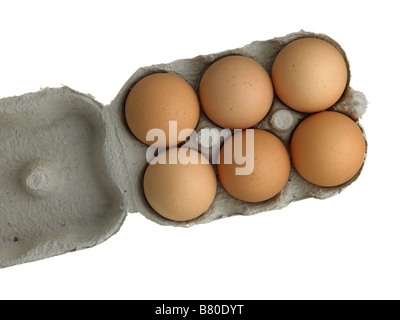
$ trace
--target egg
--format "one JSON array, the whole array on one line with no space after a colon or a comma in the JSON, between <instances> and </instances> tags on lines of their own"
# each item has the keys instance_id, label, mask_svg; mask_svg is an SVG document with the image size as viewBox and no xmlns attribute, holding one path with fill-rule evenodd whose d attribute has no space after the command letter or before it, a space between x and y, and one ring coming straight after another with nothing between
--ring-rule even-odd
<instances>
[{"instance_id":1,"label":"egg","mask_svg":"<svg viewBox=\"0 0 400 320\"><path fill-rule=\"evenodd\" d=\"M306 113L313 113L325 110L335 104L341 97L346 87L348 79L348 71L346 63L341 53L332 45L326 41L315 38L303 38L291 42L284 47L277 55L272 66L271 76L275 92L281 101L292 109Z\"/></svg>"},{"instance_id":2,"label":"egg","mask_svg":"<svg viewBox=\"0 0 400 320\"><path fill-rule=\"evenodd\" d=\"M220 59L211 64L202 76L199 87L199 96L202 108L209 119L221 127L232 129L242 129L251 127L261 121L266 115L270 109L274 96L272 83L269 75L262 65L250 58L238 55L232 55Z\"/></svg>"},{"instance_id":3,"label":"egg","mask_svg":"<svg viewBox=\"0 0 400 320\"><path fill-rule=\"evenodd\" d=\"M175 146L186 139L195 128L199 120L200 111L199 100L193 88L183 79L179 76L167 73L156 73L145 77L135 84L128 95L125 106L125 115L127 123L134 136L147 145L153 145L157 147L170 147ZM152 135L148 133L153 129L159 129Z\"/></svg>"},{"instance_id":4,"label":"egg","mask_svg":"<svg viewBox=\"0 0 400 320\"><path fill-rule=\"evenodd\" d=\"M340 113L331 111L324 111L310 116L301 122L295 130L292 137L290 147L292 160L296 169L303 178L314 184L325 187L330 187L340 185L346 182L356 175L363 164L366 150L365 140L361 130L352 119Z\"/></svg>"},{"instance_id":5,"label":"egg","mask_svg":"<svg viewBox=\"0 0 400 320\"><path fill-rule=\"evenodd\" d=\"M237 133L226 141L220 151L219 162L217 165L218 176L223 187L229 194L238 199L247 202L259 202L267 200L278 194L284 187L288 180L290 172L290 160L288 152L283 144L278 137L271 133L260 129L249 129ZM243 171L239 172L238 169L247 167L253 170L247 170L245 175ZM246 158L245 162L242 157Z\"/></svg>"},{"instance_id":6,"label":"egg","mask_svg":"<svg viewBox=\"0 0 400 320\"><path fill-rule=\"evenodd\" d=\"M145 197L152 208L160 215L170 220L177 221L187 221L198 217L204 213L211 205L216 195L217 185L217 180L214 169L207 159L196 151L181 147L177 149L170 149L161 153L151 161L146 170L144 176L143 184ZM170 156L172 152L178 152L174 156ZM165 159L164 163L159 159ZM182 155L184 155L184 159L182 161Z\"/></svg>"}]
</instances>

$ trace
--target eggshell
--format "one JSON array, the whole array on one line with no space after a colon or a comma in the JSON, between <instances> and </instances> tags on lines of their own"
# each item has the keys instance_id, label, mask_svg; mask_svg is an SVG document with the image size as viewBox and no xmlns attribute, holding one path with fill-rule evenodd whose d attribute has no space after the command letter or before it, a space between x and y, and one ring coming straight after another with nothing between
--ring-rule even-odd
<instances>
[{"instance_id":1,"label":"eggshell","mask_svg":"<svg viewBox=\"0 0 400 320\"><path fill-rule=\"evenodd\" d=\"M351 179L360 169L364 161L366 146L364 137L360 129L354 121L348 117L338 112L325 111L310 116L301 122L294 132L291 142L291 154L293 163L300 175L310 182L320 186L330 187L339 185L344 183Z\"/></svg>"},{"instance_id":2,"label":"eggshell","mask_svg":"<svg viewBox=\"0 0 400 320\"><path fill-rule=\"evenodd\" d=\"M127 98L125 108L126 120L129 127L132 132L139 140L148 145L161 146L174 146L183 141L191 134L189 133L179 136L180 132L185 129L189 129L194 130L199 120L199 115L200 111L199 102L196 94L192 87L182 78L172 74L166 73L157 73L146 76L134 85ZM146 136L151 129L161 129L165 136L164 142L160 138L151 139ZM170 121L176 121L176 127L170 127Z\"/></svg>"},{"instance_id":3,"label":"eggshell","mask_svg":"<svg viewBox=\"0 0 400 320\"><path fill-rule=\"evenodd\" d=\"M263 130L256 130L250 129L254 134L254 139L247 140L246 136L250 134L248 130L237 133L226 141L220 152L219 164L217 165L218 175L222 185L228 193L240 200L248 202L258 202L267 200L273 197L281 191L287 182L290 172L290 161L288 153L282 142L273 134ZM251 174L243 175L239 175L236 169L246 167L250 161L254 161L254 168ZM239 158L241 154L244 157L250 157L241 165ZM235 139L242 139L241 143L235 144ZM251 160L249 158L253 155Z\"/></svg>"},{"instance_id":4,"label":"eggshell","mask_svg":"<svg viewBox=\"0 0 400 320\"><path fill-rule=\"evenodd\" d=\"M176 221L185 221L193 219L204 213L210 206L215 198L217 186L217 179L213 167L206 158L196 151L183 148L168 150L160 154L150 163L145 172L143 185L146 198L152 208L160 215L168 219ZM178 154L175 159L169 157L172 152L180 152L185 151L188 163L181 162ZM165 156L166 163L156 163Z\"/></svg>"},{"instance_id":5,"label":"eggshell","mask_svg":"<svg viewBox=\"0 0 400 320\"><path fill-rule=\"evenodd\" d=\"M318 112L327 109L337 102L344 92L348 79L348 72L345 60L339 51L332 45L326 41L315 38L302 38L289 43L279 52L274 61L271 75L275 91L278 97L288 106L298 111L308 113Z\"/></svg>"},{"instance_id":6,"label":"eggshell","mask_svg":"<svg viewBox=\"0 0 400 320\"><path fill-rule=\"evenodd\" d=\"M273 89L270 77L264 67L254 60L244 56L235 55L222 58L213 63L205 72L201 80L199 88L199 95L202 107L205 113L213 122L222 127L233 129L242 129L251 127L261 121L266 115L270 109L273 99Z\"/></svg>"}]
</instances>

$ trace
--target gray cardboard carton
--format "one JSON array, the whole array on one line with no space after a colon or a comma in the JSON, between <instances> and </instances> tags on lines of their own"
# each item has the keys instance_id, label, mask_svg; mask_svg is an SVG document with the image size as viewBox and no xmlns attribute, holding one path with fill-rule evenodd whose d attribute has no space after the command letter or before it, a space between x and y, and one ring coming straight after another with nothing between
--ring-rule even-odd
<instances>
[{"instance_id":1,"label":"gray cardboard carton","mask_svg":"<svg viewBox=\"0 0 400 320\"><path fill-rule=\"evenodd\" d=\"M155 72L171 72L187 80L197 92L201 76L208 66L217 59L232 54L245 55L258 61L270 73L274 58L281 48L291 41L303 37L317 37L330 42L341 52L349 66L345 53L338 43L325 35L301 31L286 36L265 41L256 41L237 49L141 68L135 72L122 88L110 105L104 106L88 95L77 92L67 87L44 89L38 92L0 100L0 130L2 139L0 145L0 268L51 257L73 251L92 247L106 240L117 232L123 223L128 213L138 212L153 221L162 225L186 227L234 215L249 215L283 208L292 202L312 197L322 199L334 196L356 180L361 171L351 180L340 186L328 188L320 187L307 182L292 167L288 183L278 195L268 201L257 203L245 203L230 196L219 183L216 198L208 211L198 218L187 222L172 222L157 214L148 204L143 194L142 185L143 174L147 166L146 155L147 147L135 138L128 129L124 116L125 99L135 83L145 76ZM277 135L287 147L294 129L307 115L288 108L275 97L272 108L268 114L255 128L265 129ZM361 126L359 121L366 110L367 102L363 94L350 88L350 71L348 85L340 100L329 109L344 113L349 116ZM196 130L202 138L202 129L217 128L202 112ZM205 144L206 138L191 146L198 149ZM212 157L211 149L206 155Z\"/></svg>"}]
</instances>

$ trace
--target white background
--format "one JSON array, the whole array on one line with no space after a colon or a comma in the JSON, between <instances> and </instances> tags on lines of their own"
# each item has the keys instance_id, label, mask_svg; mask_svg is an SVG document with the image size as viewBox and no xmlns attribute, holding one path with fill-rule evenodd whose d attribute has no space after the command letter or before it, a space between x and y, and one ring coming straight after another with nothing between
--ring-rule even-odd
<instances>
[{"instance_id":1,"label":"white background","mask_svg":"<svg viewBox=\"0 0 400 320\"><path fill-rule=\"evenodd\" d=\"M285 209L248 217L234 217L187 229L160 226L136 214L129 215L119 233L97 247L44 260L0 270L0 299L364 299L400 299L400 260L399 131L400 123L399 88L400 58L398 34L400 26L396 1L209 1L23 1L0 1L0 98L37 91L42 87L58 87L65 84L78 91L93 94L98 101L108 105L127 79L140 67L240 47L254 40L265 40L303 29L327 34L340 43L348 55L352 72L351 86L365 93L370 105L362 121L368 137L369 152L364 171L358 180L341 194L325 201L311 199L293 203Z\"/></svg>"}]
</instances>

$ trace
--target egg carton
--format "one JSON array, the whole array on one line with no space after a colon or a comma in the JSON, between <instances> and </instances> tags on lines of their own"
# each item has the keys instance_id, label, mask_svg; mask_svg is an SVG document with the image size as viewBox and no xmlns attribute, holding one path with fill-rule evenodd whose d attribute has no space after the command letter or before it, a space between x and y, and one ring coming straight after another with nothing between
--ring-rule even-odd
<instances>
[{"instance_id":1,"label":"egg carton","mask_svg":"<svg viewBox=\"0 0 400 320\"><path fill-rule=\"evenodd\" d=\"M302 31L265 41L255 41L243 47L208 55L140 68L128 80L110 105L104 106L89 95L80 93L67 87L44 89L38 92L0 100L0 130L2 139L0 145L0 268L46 258L98 245L119 231L128 213L138 212L156 223L167 226L187 227L234 215L249 215L283 208L292 202L307 198L324 199L336 195L356 180L361 171L347 183L336 187L319 187L304 180L292 166L289 181L281 192L270 200L258 203L247 203L236 199L226 192L219 183L215 200L207 212L193 220L185 222L170 221L157 214L147 203L142 186L144 172L148 164L146 158L147 147L133 136L127 125L124 114L125 100L131 88L143 77L156 72L168 72L182 77L198 92L200 78L209 65L219 58L234 54L247 56L259 62L270 73L275 56L289 42L304 37L315 37L328 41L340 51L349 67L345 52L339 44L326 35ZM307 115L287 108L276 96L268 115L254 127L274 132L289 149L290 138L295 128ZM349 115L357 124L368 106L364 94L350 88L350 67L349 80L343 95L337 103L329 109ZM199 139L190 146L201 151L211 159L213 155L209 134L221 129L209 120L201 110L200 120L196 129Z\"/></svg>"}]
</instances>

